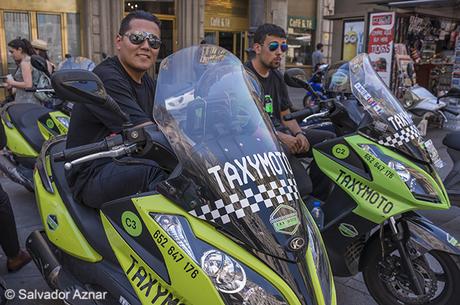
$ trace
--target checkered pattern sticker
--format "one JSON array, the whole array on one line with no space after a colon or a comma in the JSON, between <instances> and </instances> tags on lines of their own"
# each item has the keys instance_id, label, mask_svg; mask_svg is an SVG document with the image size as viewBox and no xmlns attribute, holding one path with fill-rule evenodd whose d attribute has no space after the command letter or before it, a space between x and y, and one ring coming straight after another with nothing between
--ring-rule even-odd
<instances>
[{"instance_id":1,"label":"checkered pattern sticker","mask_svg":"<svg viewBox=\"0 0 460 305\"><path fill-rule=\"evenodd\" d=\"M421 136L420 135L419 131L416 126L412 125L410 125L397 132L392 135L387 137L383 140L379 140L378 142L379 144L394 147L400 146L412 140L417 139Z\"/></svg>"},{"instance_id":2,"label":"checkered pattern sticker","mask_svg":"<svg viewBox=\"0 0 460 305\"><path fill-rule=\"evenodd\" d=\"M244 190L244 196L241 198L235 193L229 196L230 202L225 202L221 199L220 199L209 205L204 205L193 210L189 211L190 214L201 219L210 221L222 224L226 224L230 222L230 216L233 215L238 219L243 218L249 213L250 214L258 213L261 209L273 207L285 202L299 199L300 197L296 183L294 179L286 179L288 180L280 179L282 180L273 181L266 185L255 185L255 191L252 187Z\"/></svg>"}]
</instances>

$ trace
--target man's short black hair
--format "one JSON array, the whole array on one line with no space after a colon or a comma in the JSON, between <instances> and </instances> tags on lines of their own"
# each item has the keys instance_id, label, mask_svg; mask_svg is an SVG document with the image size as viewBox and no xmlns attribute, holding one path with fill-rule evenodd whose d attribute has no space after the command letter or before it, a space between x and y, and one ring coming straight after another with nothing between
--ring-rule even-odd
<instances>
[{"instance_id":1,"label":"man's short black hair","mask_svg":"<svg viewBox=\"0 0 460 305\"><path fill-rule=\"evenodd\" d=\"M277 25L273 24L266 23L258 27L254 35L254 43L264 44L263 43L267 36L273 36L281 38L286 38L286 34L284 30L284 29Z\"/></svg>"},{"instance_id":2,"label":"man's short black hair","mask_svg":"<svg viewBox=\"0 0 460 305\"><path fill-rule=\"evenodd\" d=\"M161 23L158 17L148 12L141 10L137 10L132 12L131 12L123 18L120 25L119 32L120 35L124 35L130 28L130 24L131 20L136 19L140 19L149 21L154 22L161 30Z\"/></svg>"},{"instance_id":3,"label":"man's short black hair","mask_svg":"<svg viewBox=\"0 0 460 305\"><path fill-rule=\"evenodd\" d=\"M319 50L322 48L323 48L323 44L322 43L318 43L316 46L316 49Z\"/></svg>"}]
</instances>

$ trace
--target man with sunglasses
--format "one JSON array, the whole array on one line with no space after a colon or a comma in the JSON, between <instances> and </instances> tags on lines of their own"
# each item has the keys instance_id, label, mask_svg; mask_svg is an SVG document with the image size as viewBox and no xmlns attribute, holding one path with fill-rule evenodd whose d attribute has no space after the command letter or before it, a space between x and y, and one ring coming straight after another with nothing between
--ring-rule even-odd
<instances>
[{"instance_id":1,"label":"man with sunglasses","mask_svg":"<svg viewBox=\"0 0 460 305\"><path fill-rule=\"evenodd\" d=\"M310 146L320 142L326 139L335 137L335 134L327 131L310 129L307 134L303 132L296 120L284 121L283 117L290 112L290 106L291 104L288 93L287 86L281 73L278 69L281 63L282 57L288 48L285 31L279 26L272 24L264 24L258 27L254 35L254 39L253 50L255 54L253 58L244 65L253 72L262 85L264 94L264 107L270 116L277 131L278 138L285 146L288 149L290 162L299 185L299 190L302 196L306 195L311 191L308 183L302 183L309 180L305 170L298 160L292 156L311 155ZM317 181L316 185L326 185L322 183L326 180L316 165L313 165L310 173ZM315 194L324 192L324 187L322 186L317 190L315 190Z\"/></svg>"},{"instance_id":2,"label":"man with sunglasses","mask_svg":"<svg viewBox=\"0 0 460 305\"><path fill-rule=\"evenodd\" d=\"M264 24L258 27L254 35L254 42L253 49L255 54L254 58L245 64L257 77L262 85L264 93L264 97L265 109L269 114L276 129L280 131L277 134L280 141L286 145L292 154L305 153L309 150L310 145L297 122L295 120L287 121L283 121L283 116L290 113L290 102L286 85L282 76L278 69L280 66L283 54L288 50L285 31L279 26L272 24Z\"/></svg>"},{"instance_id":3,"label":"man with sunglasses","mask_svg":"<svg viewBox=\"0 0 460 305\"><path fill-rule=\"evenodd\" d=\"M93 71L102 81L107 92L119 105L124 112L128 114L132 123L136 125L152 124L152 115L155 92L155 85L153 79L146 73L156 62L161 44L160 35L160 20L155 16L145 11L136 11L128 14L121 22L119 32L115 40L117 55L101 62ZM154 161L124 157L115 161L107 158L85 163L73 168L67 175L68 182L76 199L92 207L99 208L102 203L115 199L141 192L152 190L158 182L164 179L165 175ZM111 134L118 133L122 130L123 122L117 115L103 107L97 105L83 104L76 104L72 112L67 141L67 148L75 147L100 141Z\"/></svg>"}]
</instances>

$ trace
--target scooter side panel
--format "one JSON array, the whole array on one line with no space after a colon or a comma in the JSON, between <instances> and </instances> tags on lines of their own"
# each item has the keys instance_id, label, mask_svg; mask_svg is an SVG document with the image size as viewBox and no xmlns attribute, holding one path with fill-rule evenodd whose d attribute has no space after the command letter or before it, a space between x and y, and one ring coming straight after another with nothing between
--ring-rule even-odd
<instances>
[{"instance_id":1,"label":"scooter side panel","mask_svg":"<svg viewBox=\"0 0 460 305\"><path fill-rule=\"evenodd\" d=\"M386 187L385 183L391 175L388 174L389 171L393 171L393 177L399 178L394 170L393 170L386 164L380 161L380 166L376 163L380 160L372 160L367 152L358 145L364 144L372 144L376 145L388 156L403 163L413 169L414 169L427 180L434 189L440 202L434 203L417 199L409 190L407 186L400 180L402 189L404 190L407 195L405 195L406 199L411 201L413 206L415 206L419 209L450 209L450 204L449 199L443 183L436 171L434 171L434 177L427 173L426 170L402 155L395 152L384 146L378 145L371 141L361 136L346 137L347 141L366 163L369 168L372 169L372 176L376 183L380 183L386 189L394 190L391 188Z\"/></svg>"},{"instance_id":2,"label":"scooter side panel","mask_svg":"<svg viewBox=\"0 0 460 305\"><path fill-rule=\"evenodd\" d=\"M424 176L436 186L436 191L441 201L437 204L416 199L395 171L379 160L372 156L359 146L359 144L368 144L377 145L377 144L361 136L344 137L346 143L339 147L347 152L341 155L333 150L338 148L335 146L329 151L322 149L323 147L319 144L313 151L315 160L322 171L337 185L343 189L357 204L354 212L364 218L376 223L381 223L390 217L415 209L444 209L449 207L448 200L445 196L442 188L428 175L423 172ZM349 164L347 160L349 156L357 154L367 165L369 173L369 178L365 178L365 175L358 175L354 167ZM399 155L390 155L392 152L383 147L379 146L384 152L411 166L415 166L413 163Z\"/></svg>"},{"instance_id":3,"label":"scooter side panel","mask_svg":"<svg viewBox=\"0 0 460 305\"><path fill-rule=\"evenodd\" d=\"M54 183L53 182L54 194L47 192L41 184L40 177L36 170L34 174L34 179L36 198L41 218L48 238L53 244L65 252L82 260L90 262L97 262L103 259L89 244L81 233L77 226L74 222L60 196Z\"/></svg>"},{"instance_id":4,"label":"scooter side panel","mask_svg":"<svg viewBox=\"0 0 460 305\"><path fill-rule=\"evenodd\" d=\"M102 214L102 221L110 243L121 266L142 304L209 304L224 305L219 295L208 278L201 270L192 277L192 273L186 273L184 266L198 270L196 264L182 251L183 260L176 262L172 256L167 253L173 243L152 219L148 224L156 232L163 232L156 235L155 241L159 243L165 259L171 279L171 285L165 282L130 246L123 238L104 214ZM176 251L180 251L180 247L176 245ZM163 234L161 240L159 234ZM143 225L138 222L137 225ZM165 248L161 246L163 244Z\"/></svg>"},{"instance_id":5,"label":"scooter side panel","mask_svg":"<svg viewBox=\"0 0 460 305\"><path fill-rule=\"evenodd\" d=\"M232 240L216 230L216 228L204 221L196 218L181 209L162 195L154 195L155 199L151 197L142 197L133 199L140 214L145 222L149 224L147 228L153 236L157 230L164 232L151 218L150 213L156 213L170 215L177 215L185 218L188 222L196 237L212 246L225 252L252 269L267 280L280 291L289 304L300 304L295 294L282 278L269 268L257 258L246 250L238 245ZM311 278L317 278L317 271L314 266L310 271ZM335 297L335 290L332 283L332 304L336 304ZM174 283L174 275L170 273L172 283ZM316 293L321 295L321 290L317 290L315 286ZM164 248L159 248L165 253L168 249ZM151 200L155 200L153 205ZM206 304L204 302L196 304ZM175 244L174 240L170 242ZM201 273L201 268L198 267Z\"/></svg>"},{"instance_id":6,"label":"scooter side panel","mask_svg":"<svg viewBox=\"0 0 460 305\"><path fill-rule=\"evenodd\" d=\"M15 155L26 157L36 158L38 156L38 152L36 152L24 138L16 128L9 128L2 119L2 123L4 128L5 134L7 141L7 146L10 151Z\"/></svg>"},{"instance_id":7,"label":"scooter side panel","mask_svg":"<svg viewBox=\"0 0 460 305\"><path fill-rule=\"evenodd\" d=\"M38 127L40 132L45 140L49 140L53 135L41 122L38 122ZM51 120L50 120L51 122L53 121Z\"/></svg>"},{"instance_id":8,"label":"scooter side panel","mask_svg":"<svg viewBox=\"0 0 460 305\"><path fill-rule=\"evenodd\" d=\"M48 112L44 117L39 118L39 124L38 124L41 129L47 129L46 133L52 136L58 135L62 135L67 134L68 130L68 127L63 124L58 118L60 118L64 120L70 121L70 118L65 114L59 111Z\"/></svg>"}]
</instances>

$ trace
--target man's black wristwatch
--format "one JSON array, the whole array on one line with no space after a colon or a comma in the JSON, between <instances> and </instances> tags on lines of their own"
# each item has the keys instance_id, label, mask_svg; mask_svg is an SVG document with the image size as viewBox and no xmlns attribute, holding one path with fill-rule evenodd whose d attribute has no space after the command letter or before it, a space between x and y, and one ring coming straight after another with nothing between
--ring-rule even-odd
<instances>
[{"instance_id":1,"label":"man's black wristwatch","mask_svg":"<svg viewBox=\"0 0 460 305\"><path fill-rule=\"evenodd\" d=\"M294 137L297 137L297 135L302 134L304 133L302 131L298 131L298 132L294 134Z\"/></svg>"}]
</instances>

